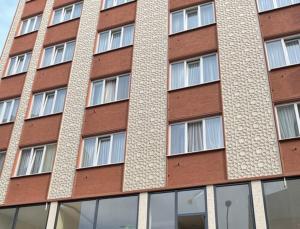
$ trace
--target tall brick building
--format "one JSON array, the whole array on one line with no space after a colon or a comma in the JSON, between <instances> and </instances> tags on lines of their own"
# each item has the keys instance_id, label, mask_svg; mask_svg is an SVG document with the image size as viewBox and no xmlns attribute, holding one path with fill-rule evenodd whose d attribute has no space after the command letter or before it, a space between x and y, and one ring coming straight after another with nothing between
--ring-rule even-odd
<instances>
[{"instance_id":1,"label":"tall brick building","mask_svg":"<svg viewBox=\"0 0 300 229\"><path fill-rule=\"evenodd\" d=\"M134 0L20 0L0 62L0 229L202 229L300 229L300 4L299 0Z\"/></svg>"}]
</instances>

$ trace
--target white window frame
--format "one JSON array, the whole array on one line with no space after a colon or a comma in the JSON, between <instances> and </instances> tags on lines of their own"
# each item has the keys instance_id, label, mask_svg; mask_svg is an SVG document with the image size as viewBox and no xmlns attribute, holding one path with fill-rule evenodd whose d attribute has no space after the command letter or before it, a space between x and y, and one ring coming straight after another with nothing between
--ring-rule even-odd
<instances>
[{"instance_id":1,"label":"white window frame","mask_svg":"<svg viewBox=\"0 0 300 229\"><path fill-rule=\"evenodd\" d=\"M35 29L38 17L40 17L43 15L37 15L32 17L31 17L24 20L22 20L20 28L18 33L19 35L19 36L28 34L29 33L34 32L39 30L37 29ZM34 23L33 28L35 30L29 31L28 32L29 24L31 24L27 22L26 28L24 33L22 34L21 35L23 24L27 21L33 20L31 19L34 19Z\"/></svg>"},{"instance_id":2,"label":"white window frame","mask_svg":"<svg viewBox=\"0 0 300 229\"><path fill-rule=\"evenodd\" d=\"M62 90L66 90L67 92L67 88L60 88L58 89L52 90L38 93L34 94L33 94L30 111L29 113L29 117L28 118L32 119L42 117L51 115L56 114L62 113L63 112L58 112L54 113L54 109L57 101L56 102L58 91ZM37 96L38 95L43 95L41 108L39 112L39 115L35 117L32 117L32 108L33 110L35 96ZM45 101L48 99L46 95L49 94L51 94L54 93L53 103L51 109L51 113L47 115L44 115L44 113L46 106L47 102Z\"/></svg>"},{"instance_id":3,"label":"white window frame","mask_svg":"<svg viewBox=\"0 0 300 229\"><path fill-rule=\"evenodd\" d=\"M97 136L85 138L83 140L82 148L81 153L80 168L85 168L100 167L104 166L111 165L123 164L124 162L113 163L111 162L112 158L112 154L113 142L114 135L120 134L124 134L125 143L126 145L126 132L124 131L120 131L122 132L117 132L115 133ZM96 138L94 151L93 158L93 163L91 166L83 167L82 165L84 157L84 150L85 140L92 139L93 139ZM107 164L99 165L97 164L100 156L101 139L105 139L106 138L110 138L110 142L108 158L108 162ZM124 155L125 157L125 153L126 149L124 149Z\"/></svg>"},{"instance_id":4,"label":"white window frame","mask_svg":"<svg viewBox=\"0 0 300 229\"><path fill-rule=\"evenodd\" d=\"M169 16L170 16L170 34L175 34L180 33L198 28L200 28L206 26L211 25L216 23L215 12L215 5L213 1L212 2L208 2L203 4L193 6L183 9L171 12ZM203 25L202 26L201 19L201 7L206 5L210 5L211 3L213 7L213 17L214 19L212 23L211 24ZM187 16L187 11L189 11L197 8L198 12L198 26L194 28L190 29L188 29ZM173 32L173 26L172 28L173 22L173 14L178 13L180 12L183 12L183 21L184 29L181 31L177 32Z\"/></svg>"},{"instance_id":5,"label":"white window frame","mask_svg":"<svg viewBox=\"0 0 300 229\"><path fill-rule=\"evenodd\" d=\"M218 53L217 52L213 52L215 53L212 53L204 55L197 57L192 58L174 62L170 63L169 72L169 91L172 91L180 89L192 87L200 85L203 85L211 83L220 81L219 67L218 68L218 79L208 82L204 82L204 76L203 71L204 73L203 64L203 58L216 55L217 66L219 66L219 63ZM172 70L172 65L176 64L180 64L178 63L184 63L184 86L179 88L172 89L172 77L173 79ZM199 61L200 67L200 83L195 85L188 85L189 78L188 77L188 63L194 62L198 61Z\"/></svg>"},{"instance_id":6,"label":"white window frame","mask_svg":"<svg viewBox=\"0 0 300 229\"><path fill-rule=\"evenodd\" d=\"M107 78L96 80L92 81L91 86L89 103L88 107L100 106L101 105L112 103L120 101L128 100L129 96L128 94L127 98L121 99L119 100L117 99L119 86L119 80L121 77L128 76L128 89L130 86L130 76L132 76L128 73L129 74L124 74ZM104 102L104 100L106 81L108 81L113 80L116 79L116 84L114 100L110 102ZM94 91L94 84L100 83L98 82L103 82L102 87L101 100L100 104L91 105L94 98L93 89Z\"/></svg>"},{"instance_id":7,"label":"white window frame","mask_svg":"<svg viewBox=\"0 0 300 229\"><path fill-rule=\"evenodd\" d=\"M36 146L32 147L22 148L20 151L20 153L18 159L18 164L17 168L15 172L15 177L20 177L33 175L49 173L50 172L42 172L44 162L45 158L46 151L48 146L55 145L57 144L48 144L46 145ZM31 150L29 160L29 162L25 175L18 175L19 168L23 152L23 150L29 150L29 149ZM42 157L41 162L38 173L33 174L29 173L31 172L35 157L36 154L34 154L35 149L41 149L39 148L43 148L43 153ZM53 165L52 166L53 168Z\"/></svg>"},{"instance_id":8,"label":"white window frame","mask_svg":"<svg viewBox=\"0 0 300 229\"><path fill-rule=\"evenodd\" d=\"M300 63L292 64L291 65L290 60L289 58L287 49L286 45L286 41L293 41L298 40L299 44L300 42L300 34L295 35L286 37L269 40L264 43L265 48L266 52L267 55L266 55L268 66L268 70L270 71L274 69L277 69L289 66L297 65ZM278 67L272 68L270 67L270 63L268 55L269 49L268 51L267 44L270 43L274 42L276 41L280 41L283 49L286 65Z\"/></svg>"},{"instance_id":9,"label":"white window frame","mask_svg":"<svg viewBox=\"0 0 300 229\"><path fill-rule=\"evenodd\" d=\"M55 9L52 14L51 21L51 25L56 25L60 24L64 22L70 21L76 18L72 17L74 16L75 6L79 4L83 4L83 1L82 1L72 4L62 7ZM62 13L60 19L58 23L54 24L54 20L55 12L59 10L62 10ZM72 7L72 10L70 18L71 19L65 20L64 19L66 13L66 9ZM81 12L82 14L82 10L81 8ZM79 17L81 16L77 17L77 18L81 18Z\"/></svg>"},{"instance_id":10,"label":"white window frame","mask_svg":"<svg viewBox=\"0 0 300 229\"><path fill-rule=\"evenodd\" d=\"M124 29L127 27L133 26L135 32L135 29L134 24L129 24L121 27L115 28L108 30L102 31L98 33L97 40L96 54L98 54L108 52L112 50L116 50L124 47L128 47L132 45L132 44L124 46L122 45L123 43ZM101 51L99 50L100 46L100 39L101 33L105 33L103 32L109 32L108 39L107 50L103 51ZM121 45L117 48L112 49L112 34L118 31L121 30L120 44ZM134 34L133 35L134 37Z\"/></svg>"},{"instance_id":11,"label":"white window frame","mask_svg":"<svg viewBox=\"0 0 300 229\"><path fill-rule=\"evenodd\" d=\"M223 117L220 115L216 115L218 116L213 116L205 118L188 121L173 123L169 125L169 139L168 156L172 156L188 154L194 153L201 152L216 150L223 149L224 147L224 132L223 135L223 146L221 147L211 149L207 149L206 140L207 134L205 130L206 128L206 120L217 118L220 118L223 123ZM202 126L203 142L203 150L197 151L188 152L188 124L195 123L199 123L197 122L202 122ZM181 124L184 124L185 131L184 132L185 136L184 143L184 152L176 154L172 154L171 150L172 138L172 132L171 130L172 126L179 125Z\"/></svg>"},{"instance_id":12,"label":"white window frame","mask_svg":"<svg viewBox=\"0 0 300 229\"><path fill-rule=\"evenodd\" d=\"M277 1L278 0L272 0L273 2L274 7L272 9L266 10L262 10L260 7L260 0L257 0L257 4L259 12L259 13L264 12L272 11L273 10L282 8L290 6L300 4L295 1L297 0L291 0L292 2L293 3L285 6L279 7Z\"/></svg>"},{"instance_id":13,"label":"white window frame","mask_svg":"<svg viewBox=\"0 0 300 229\"><path fill-rule=\"evenodd\" d=\"M300 106L300 102L294 102L290 103L282 104L276 106L275 108L276 124L278 132L279 138L279 140L285 140L299 138L300 136L300 135L298 136L293 137L289 138L282 138L281 133L280 127L280 123L278 113L278 109L276 108L292 105L294 106L294 110L296 115L296 119L299 133L300 133L300 116L298 106L299 104Z\"/></svg>"},{"instance_id":14,"label":"white window frame","mask_svg":"<svg viewBox=\"0 0 300 229\"><path fill-rule=\"evenodd\" d=\"M32 54L33 53L30 52L26 53L15 56L10 57L5 76L7 77L15 75L20 74L27 72L27 69L26 71L24 70L25 64L27 60L28 56ZM23 57L24 55L24 60L22 66L21 71L17 73L16 71L18 68L18 66L20 62L20 58ZM17 58L13 67L13 70L11 74L9 72L10 65L13 58Z\"/></svg>"},{"instance_id":15,"label":"white window frame","mask_svg":"<svg viewBox=\"0 0 300 229\"><path fill-rule=\"evenodd\" d=\"M0 110L0 124L9 123L15 122L13 121L3 122L3 119L6 111L7 103L12 102L12 104L10 108L9 114L8 116L10 120L12 115L12 114L16 100L20 98L16 98L8 100L0 101L0 103L4 103L3 107L2 112Z\"/></svg>"},{"instance_id":16,"label":"white window frame","mask_svg":"<svg viewBox=\"0 0 300 229\"><path fill-rule=\"evenodd\" d=\"M108 0L104 0L103 3L102 10L110 9L115 7L118 6L123 5L130 2L135 1L133 0L125 0L125 2L120 4L117 3L118 0L113 0L113 6L105 8L106 2Z\"/></svg>"}]
</instances>

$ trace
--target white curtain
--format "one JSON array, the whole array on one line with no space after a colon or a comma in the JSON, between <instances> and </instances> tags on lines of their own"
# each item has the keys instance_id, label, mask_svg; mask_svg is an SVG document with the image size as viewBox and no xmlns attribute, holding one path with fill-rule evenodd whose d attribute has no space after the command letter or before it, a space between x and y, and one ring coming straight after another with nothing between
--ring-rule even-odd
<instances>
[{"instance_id":1,"label":"white curtain","mask_svg":"<svg viewBox=\"0 0 300 229\"><path fill-rule=\"evenodd\" d=\"M115 49L120 47L121 43L121 31L114 31L116 32L112 32L111 43L111 49Z\"/></svg>"},{"instance_id":2,"label":"white curtain","mask_svg":"<svg viewBox=\"0 0 300 229\"><path fill-rule=\"evenodd\" d=\"M89 138L84 140L84 150L83 154L82 167L86 167L93 166L93 162L95 151L95 146L96 138Z\"/></svg>"},{"instance_id":3,"label":"white curtain","mask_svg":"<svg viewBox=\"0 0 300 229\"><path fill-rule=\"evenodd\" d=\"M49 66L51 63L52 55L53 47L49 47L51 48L46 48L44 54L43 63L43 67Z\"/></svg>"},{"instance_id":4,"label":"white curtain","mask_svg":"<svg viewBox=\"0 0 300 229\"><path fill-rule=\"evenodd\" d=\"M127 1L123 0L117 0L117 4L119 5L125 3Z\"/></svg>"},{"instance_id":5,"label":"white curtain","mask_svg":"<svg viewBox=\"0 0 300 229\"><path fill-rule=\"evenodd\" d=\"M31 117L38 117L40 114L40 112L43 100L43 94L36 94L38 95L34 95L34 98L33 105L31 113Z\"/></svg>"},{"instance_id":6,"label":"white curtain","mask_svg":"<svg viewBox=\"0 0 300 229\"><path fill-rule=\"evenodd\" d=\"M103 138L99 140L99 144L100 144L99 148L99 152L98 165L104 165L109 163L109 159L110 143L110 137L108 138Z\"/></svg>"},{"instance_id":7,"label":"white curtain","mask_svg":"<svg viewBox=\"0 0 300 229\"><path fill-rule=\"evenodd\" d=\"M113 137L112 154L111 164L112 163L120 163L124 161L125 142L125 135L124 133L120 133L118 134L114 134Z\"/></svg>"},{"instance_id":8,"label":"white curtain","mask_svg":"<svg viewBox=\"0 0 300 229\"><path fill-rule=\"evenodd\" d=\"M259 5L260 11L264 11L273 9L274 7L274 5L273 0L259 0L258 3L259 1Z\"/></svg>"},{"instance_id":9,"label":"white curtain","mask_svg":"<svg viewBox=\"0 0 300 229\"><path fill-rule=\"evenodd\" d=\"M117 96L117 100L120 100L128 98L129 84L129 75L125 75L125 76L120 77L118 83L118 89Z\"/></svg>"},{"instance_id":10,"label":"white curtain","mask_svg":"<svg viewBox=\"0 0 300 229\"><path fill-rule=\"evenodd\" d=\"M19 105L20 100L19 99L15 99L14 105L11 117L10 116L10 121L14 121L16 117L16 115ZM0 112L1 114L1 110L0 108Z\"/></svg>"},{"instance_id":11,"label":"white curtain","mask_svg":"<svg viewBox=\"0 0 300 229\"><path fill-rule=\"evenodd\" d=\"M55 57L53 65L54 64L58 64L62 62L63 60L63 56L64 46L59 46L55 48Z\"/></svg>"},{"instance_id":12,"label":"white curtain","mask_svg":"<svg viewBox=\"0 0 300 229\"><path fill-rule=\"evenodd\" d=\"M8 75L10 75L14 74L14 68L16 63L17 57L14 57L10 59L9 70L8 71Z\"/></svg>"},{"instance_id":13,"label":"white curtain","mask_svg":"<svg viewBox=\"0 0 300 229\"><path fill-rule=\"evenodd\" d=\"M184 87L185 85L184 81L185 79L184 66L184 62L180 63L172 64L171 67L171 89L175 89Z\"/></svg>"},{"instance_id":14,"label":"white curtain","mask_svg":"<svg viewBox=\"0 0 300 229\"><path fill-rule=\"evenodd\" d=\"M115 78L114 80L106 80L105 85L105 91L104 102L106 103L114 101L115 99L116 82Z\"/></svg>"},{"instance_id":15,"label":"white curtain","mask_svg":"<svg viewBox=\"0 0 300 229\"><path fill-rule=\"evenodd\" d=\"M202 122L197 122L193 123L189 123L188 126L188 152L195 152L203 150L203 131Z\"/></svg>"},{"instance_id":16,"label":"white curtain","mask_svg":"<svg viewBox=\"0 0 300 229\"><path fill-rule=\"evenodd\" d=\"M108 8L113 6L113 4L114 0L105 0L105 8Z\"/></svg>"},{"instance_id":17,"label":"white curtain","mask_svg":"<svg viewBox=\"0 0 300 229\"><path fill-rule=\"evenodd\" d=\"M198 27L198 9L199 8L188 11L187 11L186 15L187 13L187 29L192 29Z\"/></svg>"},{"instance_id":18,"label":"white curtain","mask_svg":"<svg viewBox=\"0 0 300 229\"><path fill-rule=\"evenodd\" d=\"M292 4L292 0L277 0L277 3L278 7L282 7L287 6Z\"/></svg>"},{"instance_id":19,"label":"white curtain","mask_svg":"<svg viewBox=\"0 0 300 229\"><path fill-rule=\"evenodd\" d=\"M47 145L46 147L46 151L43 165L42 170L42 172L51 172L52 170L52 168L55 156L56 149L56 145L54 144L52 145Z\"/></svg>"},{"instance_id":20,"label":"white curtain","mask_svg":"<svg viewBox=\"0 0 300 229\"><path fill-rule=\"evenodd\" d=\"M0 155L0 173L2 170L3 166L5 157L5 153L1 152Z\"/></svg>"},{"instance_id":21,"label":"white curtain","mask_svg":"<svg viewBox=\"0 0 300 229\"><path fill-rule=\"evenodd\" d=\"M210 118L205 120L206 132L206 145L207 149L212 149L219 148L223 147L223 138L222 119L219 117L215 117L217 118Z\"/></svg>"},{"instance_id":22,"label":"white curtain","mask_svg":"<svg viewBox=\"0 0 300 229\"><path fill-rule=\"evenodd\" d=\"M31 32L34 30L35 21L35 17L34 17L30 19L28 19L29 23L27 31L28 32L26 33Z\"/></svg>"},{"instance_id":23,"label":"white curtain","mask_svg":"<svg viewBox=\"0 0 300 229\"><path fill-rule=\"evenodd\" d=\"M64 59L64 61L69 61L73 59L74 50L75 48L75 42L69 42L68 44L67 42L66 49Z\"/></svg>"},{"instance_id":24,"label":"white curtain","mask_svg":"<svg viewBox=\"0 0 300 229\"><path fill-rule=\"evenodd\" d=\"M55 24L60 23L62 14L62 9L58 9L60 10L56 10L54 14L53 20L53 24Z\"/></svg>"},{"instance_id":25,"label":"white curtain","mask_svg":"<svg viewBox=\"0 0 300 229\"><path fill-rule=\"evenodd\" d=\"M4 114L2 121L4 123L8 122L10 119L9 115L12 104L13 106L12 102L13 103L11 99L10 101L8 101L6 102L6 106Z\"/></svg>"},{"instance_id":26,"label":"white curtain","mask_svg":"<svg viewBox=\"0 0 300 229\"><path fill-rule=\"evenodd\" d=\"M34 30L38 30L40 26L42 17L40 14L39 16L37 16L36 22Z\"/></svg>"},{"instance_id":27,"label":"white curtain","mask_svg":"<svg viewBox=\"0 0 300 229\"><path fill-rule=\"evenodd\" d=\"M26 20L22 22L21 32L20 33L21 35L26 33L27 32L26 27L27 29L27 25L29 22L29 20Z\"/></svg>"},{"instance_id":28,"label":"white curtain","mask_svg":"<svg viewBox=\"0 0 300 229\"><path fill-rule=\"evenodd\" d=\"M52 109L54 101L54 93L48 93L50 94L46 94L45 105L44 105L45 107L44 108L43 115L48 115L52 113Z\"/></svg>"},{"instance_id":29,"label":"white curtain","mask_svg":"<svg viewBox=\"0 0 300 229\"><path fill-rule=\"evenodd\" d=\"M66 89L61 89L57 91L57 93L54 109L54 113L58 113L63 111L65 100L66 93Z\"/></svg>"},{"instance_id":30,"label":"white curtain","mask_svg":"<svg viewBox=\"0 0 300 229\"><path fill-rule=\"evenodd\" d=\"M205 82L209 82L214 81L219 79L218 66L217 61L217 57L216 55L213 55L209 56L203 57L203 81Z\"/></svg>"},{"instance_id":31,"label":"white curtain","mask_svg":"<svg viewBox=\"0 0 300 229\"><path fill-rule=\"evenodd\" d=\"M27 150L22 150L20 162L18 171L17 175L19 176L26 175L26 173L30 160L31 149L25 149Z\"/></svg>"},{"instance_id":32,"label":"white curtain","mask_svg":"<svg viewBox=\"0 0 300 229\"><path fill-rule=\"evenodd\" d=\"M300 45L299 40L296 40L292 41L286 42L286 45L287 49L290 62L290 64L296 64L300 63Z\"/></svg>"},{"instance_id":33,"label":"white curtain","mask_svg":"<svg viewBox=\"0 0 300 229\"><path fill-rule=\"evenodd\" d=\"M283 139L290 138L294 137L299 136L299 132L297 124L296 115L294 108L294 105L287 105L289 106L285 106L277 107L279 122L281 137Z\"/></svg>"},{"instance_id":34,"label":"white curtain","mask_svg":"<svg viewBox=\"0 0 300 229\"><path fill-rule=\"evenodd\" d=\"M72 6L65 8L64 13L64 17L63 21L66 21L71 19L72 11Z\"/></svg>"},{"instance_id":35,"label":"white curtain","mask_svg":"<svg viewBox=\"0 0 300 229\"><path fill-rule=\"evenodd\" d=\"M178 154L186 152L185 151L185 124L176 124L171 126L171 154L174 155Z\"/></svg>"},{"instance_id":36,"label":"white curtain","mask_svg":"<svg viewBox=\"0 0 300 229\"><path fill-rule=\"evenodd\" d=\"M184 30L184 16L183 11L179 11L181 12L173 13L172 14L172 33L175 33L180 32Z\"/></svg>"},{"instance_id":37,"label":"white curtain","mask_svg":"<svg viewBox=\"0 0 300 229\"><path fill-rule=\"evenodd\" d=\"M34 152L33 163L30 174L34 174L39 173L39 170L41 166L41 163L43 155L44 148L37 148L39 149L35 149Z\"/></svg>"},{"instance_id":38,"label":"white curtain","mask_svg":"<svg viewBox=\"0 0 300 229\"><path fill-rule=\"evenodd\" d=\"M108 42L109 36L109 32L102 32L101 34L100 32L100 37L98 46L99 48L98 52L103 52L107 50L108 48Z\"/></svg>"},{"instance_id":39,"label":"white curtain","mask_svg":"<svg viewBox=\"0 0 300 229\"><path fill-rule=\"evenodd\" d=\"M75 7L73 15L73 18L77 18L80 17L82 9L82 3L78 3L80 4L76 4Z\"/></svg>"},{"instance_id":40,"label":"white curtain","mask_svg":"<svg viewBox=\"0 0 300 229\"><path fill-rule=\"evenodd\" d=\"M188 85L191 86L200 84L200 61L194 61L196 62L191 62L187 64L188 70L188 83L189 81Z\"/></svg>"},{"instance_id":41,"label":"white curtain","mask_svg":"<svg viewBox=\"0 0 300 229\"><path fill-rule=\"evenodd\" d=\"M134 26L133 25L125 27L124 28L123 40L122 44L123 48L125 46L132 45L133 43L133 42Z\"/></svg>"},{"instance_id":42,"label":"white curtain","mask_svg":"<svg viewBox=\"0 0 300 229\"><path fill-rule=\"evenodd\" d=\"M201 24L202 26L214 23L214 15L213 4L207 4L202 6L201 5L200 11L201 9Z\"/></svg>"},{"instance_id":43,"label":"white curtain","mask_svg":"<svg viewBox=\"0 0 300 229\"><path fill-rule=\"evenodd\" d=\"M21 55L23 56L19 56L18 59L16 71L15 73L19 73L23 72L23 66L25 66L24 63L25 59L25 55Z\"/></svg>"},{"instance_id":44,"label":"white curtain","mask_svg":"<svg viewBox=\"0 0 300 229\"><path fill-rule=\"evenodd\" d=\"M26 56L23 70L24 72L28 70L29 65L31 58L31 53L27 53L29 54L26 54Z\"/></svg>"},{"instance_id":45,"label":"white curtain","mask_svg":"<svg viewBox=\"0 0 300 229\"><path fill-rule=\"evenodd\" d=\"M103 82L104 81L97 81L99 82L95 82L93 83L92 98L91 105L96 105L101 104L102 98Z\"/></svg>"},{"instance_id":46,"label":"white curtain","mask_svg":"<svg viewBox=\"0 0 300 229\"><path fill-rule=\"evenodd\" d=\"M286 65L283 48L280 40L276 41L270 42L267 43L267 49L268 57L270 68L274 68L281 67Z\"/></svg>"}]
</instances>

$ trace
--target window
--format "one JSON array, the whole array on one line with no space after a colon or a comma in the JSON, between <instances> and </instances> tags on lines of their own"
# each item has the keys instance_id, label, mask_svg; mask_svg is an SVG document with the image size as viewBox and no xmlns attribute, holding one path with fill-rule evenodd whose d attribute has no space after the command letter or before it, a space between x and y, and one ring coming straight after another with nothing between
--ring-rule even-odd
<instances>
[{"instance_id":1,"label":"window","mask_svg":"<svg viewBox=\"0 0 300 229\"><path fill-rule=\"evenodd\" d=\"M47 145L43 146L28 148L22 150L21 152L18 171L16 176L22 176L36 174L48 172L51 172L55 155L56 148L56 144L50 144L52 145Z\"/></svg>"},{"instance_id":2,"label":"window","mask_svg":"<svg viewBox=\"0 0 300 229\"><path fill-rule=\"evenodd\" d=\"M60 89L52 91L41 93L35 94L33 100L31 114L31 118L49 115L59 113L63 111L65 100L66 93L66 89L64 88L65 89Z\"/></svg>"},{"instance_id":3,"label":"window","mask_svg":"<svg viewBox=\"0 0 300 229\"><path fill-rule=\"evenodd\" d=\"M81 16L82 6L82 2L78 2L80 3L73 4L56 10L55 9L52 21L52 25L57 24L67 21L77 18L78 18Z\"/></svg>"},{"instance_id":4,"label":"window","mask_svg":"<svg viewBox=\"0 0 300 229\"><path fill-rule=\"evenodd\" d=\"M60 204L59 209L56 226L55 229L90 229L97 228L95 229L111 228L137 229L138 201L138 196L129 196L125 197L104 199L84 201L65 203Z\"/></svg>"},{"instance_id":5,"label":"window","mask_svg":"<svg viewBox=\"0 0 300 229\"><path fill-rule=\"evenodd\" d=\"M39 29L42 17L42 15L37 15L39 16L35 16L22 21L21 28L19 34L22 35L35 31L37 31Z\"/></svg>"},{"instance_id":6,"label":"window","mask_svg":"<svg viewBox=\"0 0 300 229\"><path fill-rule=\"evenodd\" d=\"M9 76L12 75L27 72L29 65L31 57L31 53L26 53L21 55L15 56L10 58L9 62L7 75Z\"/></svg>"},{"instance_id":7,"label":"window","mask_svg":"<svg viewBox=\"0 0 300 229\"><path fill-rule=\"evenodd\" d=\"M13 122L15 120L17 111L18 109L19 103L19 99L10 99L12 100L0 101L0 124L5 123Z\"/></svg>"},{"instance_id":8,"label":"window","mask_svg":"<svg viewBox=\"0 0 300 229\"><path fill-rule=\"evenodd\" d=\"M171 22L172 26L171 26L173 35L175 33L176 33L196 28L215 23L214 8L214 4L212 3L208 3L200 5L197 6L182 10L171 13Z\"/></svg>"},{"instance_id":9,"label":"window","mask_svg":"<svg viewBox=\"0 0 300 229\"><path fill-rule=\"evenodd\" d=\"M237 228L240 229L255 229L255 224L253 208L251 192L248 184L241 184L243 185L220 186L215 188L216 196L216 205L217 227L219 229Z\"/></svg>"},{"instance_id":10,"label":"window","mask_svg":"<svg viewBox=\"0 0 300 229\"><path fill-rule=\"evenodd\" d=\"M42 65L42 67L46 67L49 66L54 65L65 62L70 61L74 58L73 57L75 46L75 41L72 41L46 48L45 47Z\"/></svg>"},{"instance_id":11,"label":"window","mask_svg":"<svg viewBox=\"0 0 300 229\"><path fill-rule=\"evenodd\" d=\"M129 75L121 75L123 76L119 76L107 79L94 81L92 84L93 85L90 106L113 102L126 99L128 98L129 80Z\"/></svg>"},{"instance_id":12,"label":"window","mask_svg":"<svg viewBox=\"0 0 300 229\"><path fill-rule=\"evenodd\" d=\"M99 40L97 52L99 53L128 46L133 44L134 25L128 25L120 28L102 32L99 35Z\"/></svg>"},{"instance_id":13,"label":"window","mask_svg":"<svg viewBox=\"0 0 300 229\"><path fill-rule=\"evenodd\" d=\"M258 0L259 11L261 12L270 10L287 6L295 4L300 3L300 0Z\"/></svg>"},{"instance_id":14,"label":"window","mask_svg":"<svg viewBox=\"0 0 300 229\"><path fill-rule=\"evenodd\" d=\"M10 208L6 208L0 209L0 228L7 229L42 229L46 228L47 221L48 215L49 210L48 205L44 204L42 205L26 206L22 207Z\"/></svg>"},{"instance_id":15,"label":"window","mask_svg":"<svg viewBox=\"0 0 300 229\"><path fill-rule=\"evenodd\" d=\"M181 229L192 228L203 229L207 228L206 224L207 220L206 213L206 194L204 189L196 189L192 190L188 190L172 192L150 194L150 204L148 229L172 229L176 228Z\"/></svg>"},{"instance_id":16,"label":"window","mask_svg":"<svg viewBox=\"0 0 300 229\"><path fill-rule=\"evenodd\" d=\"M104 2L104 6L103 8L105 9L113 7L127 3L132 1L134 0L105 0Z\"/></svg>"},{"instance_id":17,"label":"window","mask_svg":"<svg viewBox=\"0 0 300 229\"><path fill-rule=\"evenodd\" d=\"M281 180L266 182L263 183L263 190L265 205L268 227L270 229L294 228L298 228L300 224L300 179L289 179L287 180Z\"/></svg>"},{"instance_id":18,"label":"window","mask_svg":"<svg viewBox=\"0 0 300 229\"><path fill-rule=\"evenodd\" d=\"M5 152L4 151L0 151L0 174L3 168L5 157Z\"/></svg>"},{"instance_id":19,"label":"window","mask_svg":"<svg viewBox=\"0 0 300 229\"><path fill-rule=\"evenodd\" d=\"M277 114L279 127L280 133L280 138L283 139L287 139L291 138L298 137L300 136L299 132L300 128L300 104L294 103L296 104L290 104L277 106Z\"/></svg>"},{"instance_id":20,"label":"window","mask_svg":"<svg viewBox=\"0 0 300 229\"><path fill-rule=\"evenodd\" d=\"M266 42L267 56L268 57L269 69L272 69L296 64L300 64L300 38L294 38L290 39L280 39Z\"/></svg>"},{"instance_id":21,"label":"window","mask_svg":"<svg viewBox=\"0 0 300 229\"><path fill-rule=\"evenodd\" d=\"M202 84L219 80L219 73L217 59L217 54L211 54L204 56L190 60L187 60L174 63L171 64L171 80L170 84L171 90Z\"/></svg>"},{"instance_id":22,"label":"window","mask_svg":"<svg viewBox=\"0 0 300 229\"><path fill-rule=\"evenodd\" d=\"M182 123L174 124L170 125L171 135L171 141L170 154L173 155L184 153L193 152L197 152L205 150L215 149L223 147L223 140L222 117L211 117L213 118L208 118L200 120Z\"/></svg>"},{"instance_id":23,"label":"window","mask_svg":"<svg viewBox=\"0 0 300 229\"><path fill-rule=\"evenodd\" d=\"M125 141L125 133L118 133L99 137L95 137L84 139L84 145L82 163L82 167L88 167L104 165L111 164L121 163L124 161Z\"/></svg>"}]
</instances>

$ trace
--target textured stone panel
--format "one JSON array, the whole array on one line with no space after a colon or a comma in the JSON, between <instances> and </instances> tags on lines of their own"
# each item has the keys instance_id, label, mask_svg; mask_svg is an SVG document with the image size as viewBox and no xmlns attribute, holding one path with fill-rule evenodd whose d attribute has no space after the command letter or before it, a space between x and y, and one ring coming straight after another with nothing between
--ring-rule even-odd
<instances>
[{"instance_id":1,"label":"textured stone panel","mask_svg":"<svg viewBox=\"0 0 300 229\"><path fill-rule=\"evenodd\" d=\"M5 199L6 194L16 155L16 154L20 147L18 147L20 139L25 116L30 98L34 78L38 64L44 38L52 8L53 0L48 0L45 7L41 23L34 48L32 52L32 55L29 67L27 72L25 81L22 93L19 107L14 125L14 126L6 156L4 165L0 180L0 204L3 204ZM9 35L8 40L4 48L3 55L1 61L0 70L1 68L3 72L3 67L8 57L8 53L11 46L12 40L16 32L17 26L20 20L21 15L25 0L21 0Z\"/></svg>"},{"instance_id":2,"label":"textured stone panel","mask_svg":"<svg viewBox=\"0 0 300 229\"><path fill-rule=\"evenodd\" d=\"M168 1L164 0L137 0L137 7L132 73L130 98L129 109L128 125L127 146L125 164L124 184L123 189L125 191L156 188L165 186L166 176L166 150L167 108L167 68L168 64L167 60L168 42Z\"/></svg>"},{"instance_id":3,"label":"textured stone panel","mask_svg":"<svg viewBox=\"0 0 300 229\"><path fill-rule=\"evenodd\" d=\"M225 136L228 170L228 179L234 179L280 174L282 172L280 159L270 92L261 36L256 8L255 1L235 0L215 0L216 8L219 48L220 68L222 87L224 118Z\"/></svg>"},{"instance_id":4,"label":"textured stone panel","mask_svg":"<svg viewBox=\"0 0 300 229\"><path fill-rule=\"evenodd\" d=\"M147 229L147 222L148 216L149 202L148 204L149 197L148 193L140 193L139 196L138 221L138 229Z\"/></svg>"},{"instance_id":5,"label":"textured stone panel","mask_svg":"<svg viewBox=\"0 0 300 229\"><path fill-rule=\"evenodd\" d=\"M208 224L208 228L211 229L216 229L216 221L215 206L215 202L214 187L212 186L207 186L206 190L207 204L207 210Z\"/></svg>"},{"instance_id":6,"label":"textured stone panel","mask_svg":"<svg viewBox=\"0 0 300 229\"><path fill-rule=\"evenodd\" d=\"M72 193L73 184L76 168L76 162L78 153L85 108L88 89L89 78L93 54L94 44L98 19L100 8L100 0L84 0L83 9L80 21L75 50L66 99L59 138L57 147L56 158L53 170L51 182L48 195L48 199L66 198L70 197Z\"/></svg>"},{"instance_id":7,"label":"textured stone panel","mask_svg":"<svg viewBox=\"0 0 300 229\"><path fill-rule=\"evenodd\" d=\"M267 229L266 216L265 212L263 196L262 187L261 181L252 181L251 183L253 202L254 211L256 227L258 229Z\"/></svg>"}]
</instances>

